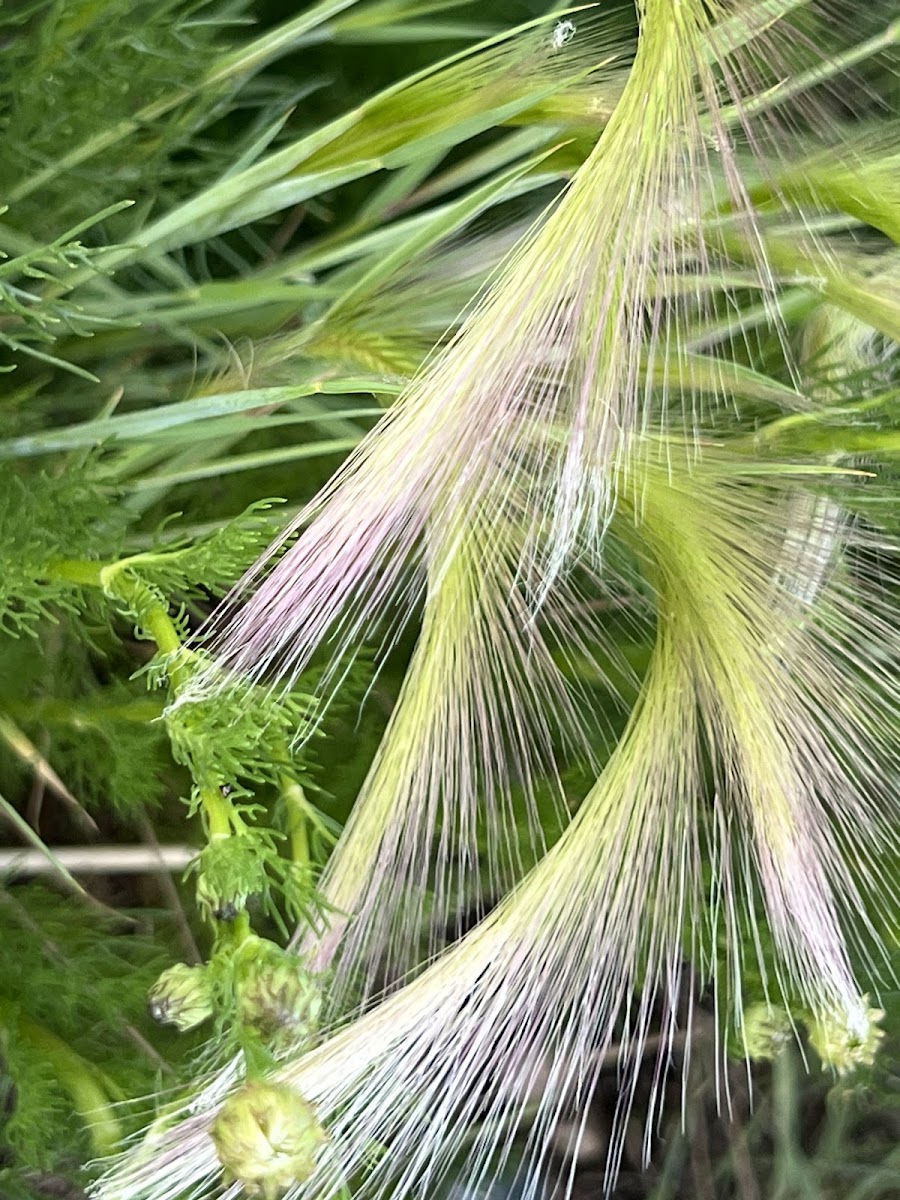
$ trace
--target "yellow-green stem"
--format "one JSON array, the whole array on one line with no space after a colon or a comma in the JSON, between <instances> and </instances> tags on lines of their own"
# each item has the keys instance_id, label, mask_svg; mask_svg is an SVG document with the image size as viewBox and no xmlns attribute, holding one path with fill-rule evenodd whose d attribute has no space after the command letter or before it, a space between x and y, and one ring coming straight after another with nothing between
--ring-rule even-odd
<instances>
[{"instance_id":1,"label":"yellow-green stem","mask_svg":"<svg viewBox=\"0 0 900 1200\"><path fill-rule=\"evenodd\" d=\"M305 794L300 784L287 773L283 773L279 778L279 786L286 806L289 843L293 862L307 868L311 862Z\"/></svg>"},{"instance_id":2,"label":"yellow-green stem","mask_svg":"<svg viewBox=\"0 0 900 1200\"><path fill-rule=\"evenodd\" d=\"M249 915L245 909L239 912L230 924L230 928L229 932L232 943L235 948L241 945L251 934Z\"/></svg>"},{"instance_id":3,"label":"yellow-green stem","mask_svg":"<svg viewBox=\"0 0 900 1200\"><path fill-rule=\"evenodd\" d=\"M172 693L176 695L190 678L190 656L169 613L167 604L150 586L127 571L127 560L108 564L78 560L52 560L45 568L46 576L82 586L96 587L113 596L140 617L141 630L156 646L163 658L163 666ZM233 830L233 809L219 786L198 780L198 790L210 839L230 836Z\"/></svg>"}]
</instances>

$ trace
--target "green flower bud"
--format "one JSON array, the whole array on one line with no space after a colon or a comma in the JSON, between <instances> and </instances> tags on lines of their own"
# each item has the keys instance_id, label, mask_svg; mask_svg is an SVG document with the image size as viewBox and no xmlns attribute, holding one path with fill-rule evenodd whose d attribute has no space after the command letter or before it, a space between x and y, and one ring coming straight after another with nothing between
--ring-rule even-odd
<instances>
[{"instance_id":1,"label":"green flower bud","mask_svg":"<svg viewBox=\"0 0 900 1200\"><path fill-rule=\"evenodd\" d=\"M756 1061L773 1059L791 1037L791 1024L786 1010L774 1008L767 1003L758 1003L749 1006L743 1013L742 1030L743 1049L749 1059Z\"/></svg>"},{"instance_id":2,"label":"green flower bud","mask_svg":"<svg viewBox=\"0 0 900 1200\"><path fill-rule=\"evenodd\" d=\"M882 1010L868 1007L868 996L863 996L857 1009L849 1013L834 1012L818 1016L807 1022L810 1043L822 1061L823 1066L831 1067L840 1075L848 1074L858 1067L872 1065L885 1032L876 1024L885 1016Z\"/></svg>"},{"instance_id":3,"label":"green flower bud","mask_svg":"<svg viewBox=\"0 0 900 1200\"><path fill-rule=\"evenodd\" d=\"M306 1180L313 1172L319 1149L326 1140L326 1134L318 1122L314 1107L288 1086L261 1082L249 1082L224 1103L210 1130L211 1136L228 1181L238 1181L248 1196L276 1200L290 1185Z\"/></svg>"},{"instance_id":4,"label":"green flower bud","mask_svg":"<svg viewBox=\"0 0 900 1200\"><path fill-rule=\"evenodd\" d=\"M241 947L236 969L237 998L241 1020L256 1030L268 1041L294 1042L307 1039L314 1033L321 1010L321 987L318 978L307 969L303 959L262 938L252 936Z\"/></svg>"},{"instance_id":5,"label":"green flower bud","mask_svg":"<svg viewBox=\"0 0 900 1200\"><path fill-rule=\"evenodd\" d=\"M160 1023L175 1025L181 1031L192 1029L212 1015L212 993L206 967L178 963L164 971L150 990L148 1004L151 1016Z\"/></svg>"},{"instance_id":6,"label":"green flower bud","mask_svg":"<svg viewBox=\"0 0 900 1200\"><path fill-rule=\"evenodd\" d=\"M231 921L244 909L248 898L248 892L238 887L232 880L219 878L211 871L198 876L196 888L196 897L198 905L205 915L216 920Z\"/></svg>"},{"instance_id":7,"label":"green flower bud","mask_svg":"<svg viewBox=\"0 0 900 1200\"><path fill-rule=\"evenodd\" d=\"M244 910L250 897L265 892L267 885L266 866L267 856L258 838L253 836L233 835L226 836L214 835L193 862L192 867L197 872L196 894L198 905L204 916L220 921L232 921Z\"/></svg>"}]
</instances>

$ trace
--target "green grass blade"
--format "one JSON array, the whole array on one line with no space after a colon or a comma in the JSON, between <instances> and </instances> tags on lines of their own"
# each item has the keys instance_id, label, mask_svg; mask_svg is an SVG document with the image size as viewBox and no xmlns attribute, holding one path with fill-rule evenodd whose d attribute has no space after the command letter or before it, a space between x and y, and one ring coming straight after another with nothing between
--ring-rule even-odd
<instances>
[{"instance_id":1,"label":"green grass blade","mask_svg":"<svg viewBox=\"0 0 900 1200\"><path fill-rule=\"evenodd\" d=\"M80 423L66 428L13 438L0 442L0 458L26 457L99 445L111 441L142 440L153 436L156 432L189 425L207 418L246 412L253 409L281 405L300 398L324 393L340 395L370 392L374 394L395 394L400 385L369 377L347 377L340 379L320 380L294 387L270 387L231 392L195 398L149 410Z\"/></svg>"}]
</instances>

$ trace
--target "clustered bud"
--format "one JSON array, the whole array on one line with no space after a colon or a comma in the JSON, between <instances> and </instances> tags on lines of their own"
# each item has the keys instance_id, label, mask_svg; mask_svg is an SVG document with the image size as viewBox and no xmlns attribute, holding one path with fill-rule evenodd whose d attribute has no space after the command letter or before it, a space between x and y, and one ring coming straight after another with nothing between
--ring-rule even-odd
<instances>
[{"instance_id":1,"label":"clustered bud","mask_svg":"<svg viewBox=\"0 0 900 1200\"><path fill-rule=\"evenodd\" d=\"M291 1185L306 1180L313 1172L319 1150L327 1136L318 1121L313 1106L289 1086L262 1082L248 1082L224 1103L211 1127L210 1134L227 1180L239 1182L247 1196L275 1200Z\"/></svg>"},{"instance_id":2,"label":"clustered bud","mask_svg":"<svg viewBox=\"0 0 900 1200\"><path fill-rule=\"evenodd\" d=\"M173 1025L183 1032L196 1027L213 1014L212 991L206 967L178 963L163 972L151 989L148 998L148 1005L151 1016L160 1023Z\"/></svg>"},{"instance_id":3,"label":"clustered bud","mask_svg":"<svg viewBox=\"0 0 900 1200\"><path fill-rule=\"evenodd\" d=\"M236 984L238 1007L241 1020L270 1042L295 1042L307 1040L315 1032L321 1009L321 988L319 979L308 970L303 959L260 937L250 936L241 946L236 966Z\"/></svg>"}]
</instances>

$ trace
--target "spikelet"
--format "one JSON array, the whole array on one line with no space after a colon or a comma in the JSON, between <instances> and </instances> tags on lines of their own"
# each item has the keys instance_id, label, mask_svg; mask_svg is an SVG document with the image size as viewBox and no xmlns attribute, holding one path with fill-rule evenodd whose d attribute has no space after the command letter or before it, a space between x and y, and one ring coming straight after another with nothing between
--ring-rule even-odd
<instances>
[{"instance_id":1,"label":"spikelet","mask_svg":"<svg viewBox=\"0 0 900 1200\"><path fill-rule=\"evenodd\" d=\"M881 864L897 816L889 722L898 702L897 647L881 590L857 578L848 549L860 537L833 499L804 487L804 474L717 450L689 468L690 453L666 440L658 462L635 461L640 481L623 480L619 496L640 496L640 506L618 514L609 535L625 538L644 562L658 601L654 656L625 734L563 836L500 907L421 976L282 1071L279 1077L312 1104L329 1137L311 1179L289 1190L289 1197L329 1196L352 1177L359 1196L432 1196L467 1138L461 1181L474 1185L502 1169L526 1110L531 1113L520 1170L528 1194L551 1169L548 1153L564 1128L576 1146L601 1065L611 1051L619 1057L620 1103L611 1140L608 1180L613 1178L652 1018L663 1012L651 1107L660 1102L676 1033L691 1034L691 1006L679 1003L685 958L719 989L722 1022L744 1036L742 956L772 935L772 948L759 958L775 1006L807 1010L822 1046L875 1046L875 1011L860 993L847 950L847 926L867 927L859 885L869 900L890 902ZM122 1163L100 1198L162 1200L213 1182L217 1165L205 1133L216 1109L214 1105L167 1132L159 1146L166 1177L138 1155ZM711 799L704 780L707 761L716 783Z\"/></svg>"},{"instance_id":2,"label":"spikelet","mask_svg":"<svg viewBox=\"0 0 900 1200\"><path fill-rule=\"evenodd\" d=\"M469 512L469 525L426 531L429 588L419 640L387 730L340 843L324 872L321 886L334 908L353 917L345 931L339 918L324 939L308 932L305 944L323 963L330 960L340 934L340 955L330 989L332 1005L345 1006L350 983L358 1003L438 950L441 929L460 902L482 910L522 877L524 864L516 826L530 828L534 841L525 851L530 860L545 849L535 803L537 787L556 795L558 817L566 817L553 748L563 746L588 758L592 717L556 664L551 647L561 645L590 659L589 640L604 647L609 660L616 652L605 633L571 619L577 598L574 588L559 586L540 629L532 622L515 572L522 549L522 518L514 486L507 484L505 523L497 520L502 502L490 506L493 528ZM483 891L482 878L489 879L491 892ZM429 831L439 831L433 845Z\"/></svg>"},{"instance_id":3,"label":"spikelet","mask_svg":"<svg viewBox=\"0 0 900 1200\"><path fill-rule=\"evenodd\" d=\"M345 984L353 978L362 1001L387 980L403 974L424 955L418 943L425 921L424 903L431 892L438 925L485 867L487 876L507 889L518 876L515 847L504 834L514 823L513 787L520 784L527 805L535 779L553 771L552 727L574 738L581 724L551 657L516 593L510 541L476 524L464 530L454 526L429 536L429 588L419 641L382 744L322 884L331 905L353 918L341 945L341 961L331 994L340 1004ZM484 820L488 862L479 865L472 857L478 819ZM327 962L341 927L338 921L317 949ZM422 831L441 830L436 848ZM431 862L435 852L442 869L433 880ZM385 903L386 887L394 892L394 902Z\"/></svg>"}]
</instances>

